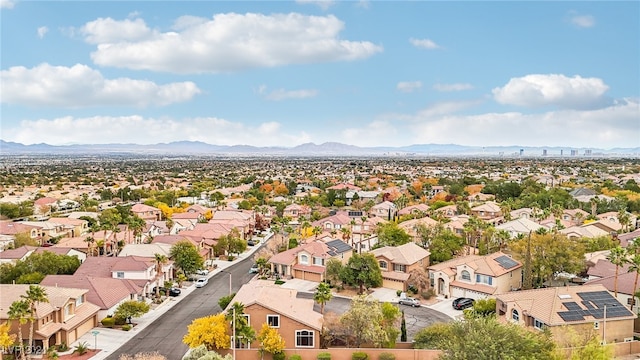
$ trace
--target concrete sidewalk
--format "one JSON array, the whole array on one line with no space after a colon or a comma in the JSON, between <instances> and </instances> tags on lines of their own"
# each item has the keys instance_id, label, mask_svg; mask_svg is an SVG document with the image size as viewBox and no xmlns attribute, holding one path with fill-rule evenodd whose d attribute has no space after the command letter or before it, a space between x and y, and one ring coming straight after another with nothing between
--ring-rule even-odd
<instances>
[{"instance_id":1,"label":"concrete sidewalk","mask_svg":"<svg viewBox=\"0 0 640 360\"><path fill-rule=\"evenodd\" d=\"M113 329L101 327L96 327L82 336L75 342L69 345L70 351L59 354L62 355L72 353L76 345L84 343L91 349L97 348L102 350L90 359L97 360L105 359L121 346L132 338L167 311L178 304L183 299L188 295L195 290L195 286L192 282L187 286L181 287L181 294L176 297L170 297L141 317L131 320L137 325L129 331L124 331L120 329ZM271 239L271 236L266 236L261 243L249 248L232 261L213 260L213 264L218 266L205 277L211 278L234 264L252 256L265 243ZM97 332L96 336L92 335Z\"/></svg>"}]
</instances>

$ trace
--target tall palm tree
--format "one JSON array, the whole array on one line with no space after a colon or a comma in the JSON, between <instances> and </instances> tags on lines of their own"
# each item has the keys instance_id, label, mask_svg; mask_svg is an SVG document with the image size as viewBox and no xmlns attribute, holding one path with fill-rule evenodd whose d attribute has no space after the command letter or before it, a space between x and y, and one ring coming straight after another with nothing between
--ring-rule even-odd
<instances>
[{"instance_id":1,"label":"tall palm tree","mask_svg":"<svg viewBox=\"0 0 640 360\"><path fill-rule=\"evenodd\" d=\"M155 252L154 257L156 264L156 279L158 280L162 277L163 273L162 269L164 264L166 264L168 260L167 256L163 254L156 253ZM159 297L160 283L161 282L157 281L156 292L156 297Z\"/></svg>"},{"instance_id":2,"label":"tall palm tree","mask_svg":"<svg viewBox=\"0 0 640 360\"><path fill-rule=\"evenodd\" d=\"M617 289L619 271L619 267L624 265L627 261L626 257L626 253L625 249L620 246L618 246L610 250L610 254L606 258L615 266L614 287L614 294L617 299L618 292Z\"/></svg>"},{"instance_id":3,"label":"tall palm tree","mask_svg":"<svg viewBox=\"0 0 640 360\"><path fill-rule=\"evenodd\" d=\"M87 250L87 256L92 256L94 250L93 247L95 243L95 239L93 237L89 236L87 237L86 237L84 241L86 242L88 247Z\"/></svg>"},{"instance_id":4,"label":"tall palm tree","mask_svg":"<svg viewBox=\"0 0 640 360\"><path fill-rule=\"evenodd\" d=\"M321 305L321 314L324 314L324 309L326 302L330 301L332 299L332 295L330 287L327 283L323 282L320 282L313 297L315 302Z\"/></svg>"},{"instance_id":5,"label":"tall palm tree","mask_svg":"<svg viewBox=\"0 0 640 360\"><path fill-rule=\"evenodd\" d=\"M33 343L34 326L37 319L37 311L36 306L40 303L49 302L49 300L45 289L38 285L30 285L25 295L22 295L21 298L25 300L29 306L29 320L30 324L29 335L29 340L28 344L30 347ZM28 358L31 358L31 352L27 351Z\"/></svg>"},{"instance_id":6,"label":"tall palm tree","mask_svg":"<svg viewBox=\"0 0 640 360\"><path fill-rule=\"evenodd\" d=\"M26 359L26 353L24 350L24 343L23 336L22 325L26 324L29 318L30 314L29 304L26 300L22 299L23 300L17 300L12 303L8 311L8 318L11 320L17 320L19 324L18 333L18 345L20 349L20 359Z\"/></svg>"},{"instance_id":7,"label":"tall palm tree","mask_svg":"<svg viewBox=\"0 0 640 360\"><path fill-rule=\"evenodd\" d=\"M635 272L634 285L633 289L634 293L637 291L638 283L640 272L640 254L636 253L635 253L627 260L630 265L628 272ZM635 297L630 306L631 311L632 310L634 305L636 302L636 297Z\"/></svg>"}]
</instances>

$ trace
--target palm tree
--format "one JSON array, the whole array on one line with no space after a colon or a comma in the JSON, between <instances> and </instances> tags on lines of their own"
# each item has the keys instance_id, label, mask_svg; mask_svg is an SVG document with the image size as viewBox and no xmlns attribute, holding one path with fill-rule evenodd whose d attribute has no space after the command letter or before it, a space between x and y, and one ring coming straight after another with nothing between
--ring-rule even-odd
<instances>
[{"instance_id":1,"label":"palm tree","mask_svg":"<svg viewBox=\"0 0 640 360\"><path fill-rule=\"evenodd\" d=\"M163 254L155 253L154 256L156 264L156 277L158 280L162 277L163 273L162 269L164 264L166 264L168 260L167 256ZM161 283L157 282L156 291L156 297L159 297L160 284Z\"/></svg>"},{"instance_id":2,"label":"palm tree","mask_svg":"<svg viewBox=\"0 0 640 360\"><path fill-rule=\"evenodd\" d=\"M640 254L636 253L634 253L632 257L627 261L630 265L628 272L635 272L634 287L633 286L634 292L637 290L639 277L640 273ZM630 306L630 309L633 309L633 307L636 302L636 298L635 297Z\"/></svg>"},{"instance_id":3,"label":"palm tree","mask_svg":"<svg viewBox=\"0 0 640 360\"><path fill-rule=\"evenodd\" d=\"M323 230L321 226L317 226L313 227L313 233L315 237L315 239L317 239L319 235L323 232Z\"/></svg>"},{"instance_id":4,"label":"palm tree","mask_svg":"<svg viewBox=\"0 0 640 360\"><path fill-rule=\"evenodd\" d=\"M19 324L18 333L18 345L20 349L20 358L24 360L26 357L26 353L24 350L24 342L23 338L22 325L26 324L29 318L30 314L29 304L26 300L22 299L23 300L17 300L12 303L8 311L8 318L11 320L17 320Z\"/></svg>"},{"instance_id":5,"label":"palm tree","mask_svg":"<svg viewBox=\"0 0 640 360\"><path fill-rule=\"evenodd\" d=\"M614 285L614 294L616 298L618 294L617 287L619 271L619 267L624 265L626 262L626 253L625 249L620 246L618 246L610 250L610 254L606 258L615 266Z\"/></svg>"},{"instance_id":6,"label":"palm tree","mask_svg":"<svg viewBox=\"0 0 640 360\"><path fill-rule=\"evenodd\" d=\"M332 299L332 295L330 287L327 283L323 282L321 282L318 286L315 293L314 294L314 301L319 304L320 304L321 308L321 314L324 314L324 309L326 302L330 301Z\"/></svg>"},{"instance_id":7,"label":"palm tree","mask_svg":"<svg viewBox=\"0 0 640 360\"><path fill-rule=\"evenodd\" d=\"M44 302L48 303L49 301L46 291L44 288L38 285L30 285L25 295L23 295L20 297L26 301L29 307L29 320L30 324L29 335L29 345L30 347L33 343L34 325L37 319L37 314L36 307L38 303ZM31 352L27 350L29 359L31 356Z\"/></svg>"},{"instance_id":8,"label":"palm tree","mask_svg":"<svg viewBox=\"0 0 640 360\"><path fill-rule=\"evenodd\" d=\"M86 242L88 247L87 251L87 255L90 256L93 254L93 247L95 243L95 239L93 237L89 236L87 237L86 237L84 241Z\"/></svg>"}]
</instances>

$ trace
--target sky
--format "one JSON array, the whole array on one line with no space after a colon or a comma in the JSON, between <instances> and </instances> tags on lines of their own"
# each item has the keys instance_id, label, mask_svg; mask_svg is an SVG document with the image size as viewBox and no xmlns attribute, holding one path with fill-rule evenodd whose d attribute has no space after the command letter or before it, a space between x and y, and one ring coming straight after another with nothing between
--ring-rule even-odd
<instances>
[{"instance_id":1,"label":"sky","mask_svg":"<svg viewBox=\"0 0 640 360\"><path fill-rule=\"evenodd\" d=\"M180 141L199 141L215 145L294 146L306 143L338 142L359 146L406 146L414 144L455 144L473 146L559 146L609 149L640 146L640 1L311 1L37 1L0 0L0 139L25 144L45 143L55 145L124 143L153 144Z\"/></svg>"}]
</instances>

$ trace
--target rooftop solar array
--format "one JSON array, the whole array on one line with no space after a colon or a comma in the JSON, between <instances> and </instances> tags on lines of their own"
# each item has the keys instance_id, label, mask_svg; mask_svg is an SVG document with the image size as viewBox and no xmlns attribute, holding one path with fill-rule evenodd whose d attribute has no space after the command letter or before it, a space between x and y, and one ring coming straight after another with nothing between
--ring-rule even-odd
<instances>
[{"instance_id":1,"label":"rooftop solar array","mask_svg":"<svg viewBox=\"0 0 640 360\"><path fill-rule=\"evenodd\" d=\"M559 311L558 314L565 322L580 321L584 321L585 317L589 316L595 319L604 319L605 315L605 305L606 307L606 318L611 319L621 317L633 316L632 312L618 301L607 291L598 291L594 292L580 292L576 294L582 299L581 304L586 308L584 309L575 302L563 302L562 304L568 311Z\"/></svg>"},{"instance_id":2,"label":"rooftop solar array","mask_svg":"<svg viewBox=\"0 0 640 360\"><path fill-rule=\"evenodd\" d=\"M508 256L504 255L501 256L494 259L494 260L499 263L499 265L505 269L510 269L520 264Z\"/></svg>"},{"instance_id":3,"label":"rooftop solar array","mask_svg":"<svg viewBox=\"0 0 640 360\"><path fill-rule=\"evenodd\" d=\"M340 253L343 253L347 251L352 250L352 247L341 240L333 240L326 243L326 244L329 248L328 253L329 255L334 256Z\"/></svg>"}]
</instances>

